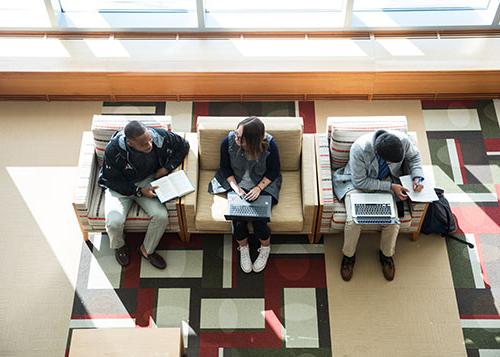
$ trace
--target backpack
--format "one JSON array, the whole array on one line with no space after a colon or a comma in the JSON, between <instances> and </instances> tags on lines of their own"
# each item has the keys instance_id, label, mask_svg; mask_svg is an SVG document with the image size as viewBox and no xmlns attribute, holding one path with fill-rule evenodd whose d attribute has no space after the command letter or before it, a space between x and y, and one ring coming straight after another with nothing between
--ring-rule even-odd
<instances>
[{"instance_id":1,"label":"backpack","mask_svg":"<svg viewBox=\"0 0 500 357\"><path fill-rule=\"evenodd\" d=\"M425 234L430 234L434 233L439 234L443 237L453 239L467 245L470 248L474 248L474 245L451 234L456 231L458 227L456 218L451 209L448 201L444 196L444 190L436 188L434 189L438 197L437 201L430 202L421 227L421 232Z\"/></svg>"}]
</instances>

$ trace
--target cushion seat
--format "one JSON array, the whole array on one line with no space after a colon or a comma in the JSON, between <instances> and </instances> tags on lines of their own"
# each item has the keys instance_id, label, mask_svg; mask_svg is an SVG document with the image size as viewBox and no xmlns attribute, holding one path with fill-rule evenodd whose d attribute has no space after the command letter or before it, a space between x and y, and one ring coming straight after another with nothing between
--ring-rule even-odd
<instances>
[{"instance_id":1,"label":"cushion seat","mask_svg":"<svg viewBox=\"0 0 500 357\"><path fill-rule=\"evenodd\" d=\"M300 193L301 187L300 171L282 171L283 181L280 193L280 198L279 203L272 208L271 220L269 224L271 231L276 232L291 232L302 231L304 222L302 211L302 202ZM224 214L227 210L227 199L225 194L215 195L210 194L207 190L210 181L214 175L215 170L199 170L199 188L197 200L197 209L195 221L196 229L200 231L230 231L231 227L230 222L225 220Z\"/></svg>"}]
</instances>

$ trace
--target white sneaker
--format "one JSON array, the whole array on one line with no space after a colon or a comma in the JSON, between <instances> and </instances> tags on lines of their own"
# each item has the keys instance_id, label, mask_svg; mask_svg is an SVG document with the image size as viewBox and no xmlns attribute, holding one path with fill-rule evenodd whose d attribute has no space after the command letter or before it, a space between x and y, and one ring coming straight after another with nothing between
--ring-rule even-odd
<instances>
[{"instance_id":1,"label":"white sneaker","mask_svg":"<svg viewBox=\"0 0 500 357\"><path fill-rule=\"evenodd\" d=\"M239 246L238 249L240 252L240 265L242 270L246 273L250 273L252 270L252 262L250 257L249 246L247 245L245 246Z\"/></svg>"},{"instance_id":2,"label":"white sneaker","mask_svg":"<svg viewBox=\"0 0 500 357\"><path fill-rule=\"evenodd\" d=\"M270 246L262 246L258 249L259 253L259 254L256 260L253 265L253 271L256 272L261 272L265 267L270 254L271 248Z\"/></svg>"}]
</instances>

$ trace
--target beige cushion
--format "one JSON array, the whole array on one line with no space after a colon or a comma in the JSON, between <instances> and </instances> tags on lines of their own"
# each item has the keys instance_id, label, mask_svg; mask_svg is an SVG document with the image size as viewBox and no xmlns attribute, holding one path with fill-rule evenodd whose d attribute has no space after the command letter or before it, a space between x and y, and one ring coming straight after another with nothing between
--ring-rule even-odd
<instances>
[{"instance_id":1,"label":"beige cushion","mask_svg":"<svg viewBox=\"0 0 500 357\"><path fill-rule=\"evenodd\" d=\"M336 169L345 166L349 158L349 152L353 142L362 135L380 129L389 129L407 132L407 121L405 116L367 116L365 117L329 117L327 121L327 127L330 149L331 168Z\"/></svg>"},{"instance_id":2,"label":"beige cushion","mask_svg":"<svg viewBox=\"0 0 500 357\"><path fill-rule=\"evenodd\" d=\"M303 230L302 202L300 192L300 171L289 172L282 172L283 180L283 184L280 193L280 199L278 205L273 206L271 220L269 226L271 231L280 232L299 232ZM225 220L224 215L227 210L227 200L225 194L215 195L208 193L208 184L215 172L214 170L200 170L199 181L199 186L196 217L195 221L197 230L204 231L231 232L230 222Z\"/></svg>"},{"instance_id":3,"label":"beige cushion","mask_svg":"<svg viewBox=\"0 0 500 357\"><path fill-rule=\"evenodd\" d=\"M300 170L300 158L302 146L303 120L299 117L264 117L260 119L265 123L266 131L274 137L278 146L280 154L281 170ZM197 128L199 144L200 164L200 169L205 170L215 170L219 168L220 160L220 144L230 131L236 129L237 124L246 117L198 117Z\"/></svg>"}]
</instances>

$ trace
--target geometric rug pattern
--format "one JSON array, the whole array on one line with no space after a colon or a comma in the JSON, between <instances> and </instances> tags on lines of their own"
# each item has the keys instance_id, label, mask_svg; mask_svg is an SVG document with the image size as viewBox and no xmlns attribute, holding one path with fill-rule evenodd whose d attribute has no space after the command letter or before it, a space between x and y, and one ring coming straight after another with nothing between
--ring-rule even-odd
<instances>
[{"instance_id":1,"label":"geometric rug pattern","mask_svg":"<svg viewBox=\"0 0 500 357\"><path fill-rule=\"evenodd\" d=\"M423 101L422 105L436 186L443 188L459 224L459 235L475 245L475 249L469 249L464 245L449 239L447 245L466 348L469 356L500 356L500 208L499 204L500 184L500 106L498 101Z\"/></svg>"},{"instance_id":2,"label":"geometric rug pattern","mask_svg":"<svg viewBox=\"0 0 500 357\"><path fill-rule=\"evenodd\" d=\"M94 234L90 245L83 248L68 341L69 346L72 330L77 328L136 327L145 328L182 326L188 356L331 356L331 347L328 309L323 244L306 244L306 236L272 236L272 256L264 273L243 274L239 268L235 244L229 235L193 235L190 244L181 243L175 234L166 235L159 246L160 253L168 259L167 271L158 271L141 262L137 254L131 254L131 265L123 269L115 262L106 234ZM447 247L466 348L469 356L500 356L500 101L421 101L435 184L443 189L458 219L459 229L457 235L473 243L474 250L449 239ZM274 102L230 103L194 102L189 113L182 112L182 120L191 120L191 129L195 128L198 115L251 116L300 116L304 118L305 132L316 133L314 102ZM169 114L176 103L104 103L103 114ZM143 234L129 234L126 238L133 252L143 239ZM256 254L257 242L251 241L253 260Z\"/></svg>"},{"instance_id":3,"label":"geometric rug pattern","mask_svg":"<svg viewBox=\"0 0 500 357\"><path fill-rule=\"evenodd\" d=\"M126 241L132 253L130 265L122 269L116 262L106 234L96 234L92 236L92 243L83 248L70 328L136 327L145 328L182 326L187 356L252 356L256 355L289 356L329 356L331 349L323 244L309 245L304 236L273 236L273 248L271 257L264 272L247 274L241 272L235 244L229 235L193 235L190 244L182 243L175 234L165 235L157 251L168 261L168 268L163 271L152 268L148 262L141 260L136 252L143 239L143 234L127 234ZM252 256L256 259L258 242L252 241Z\"/></svg>"}]
</instances>

